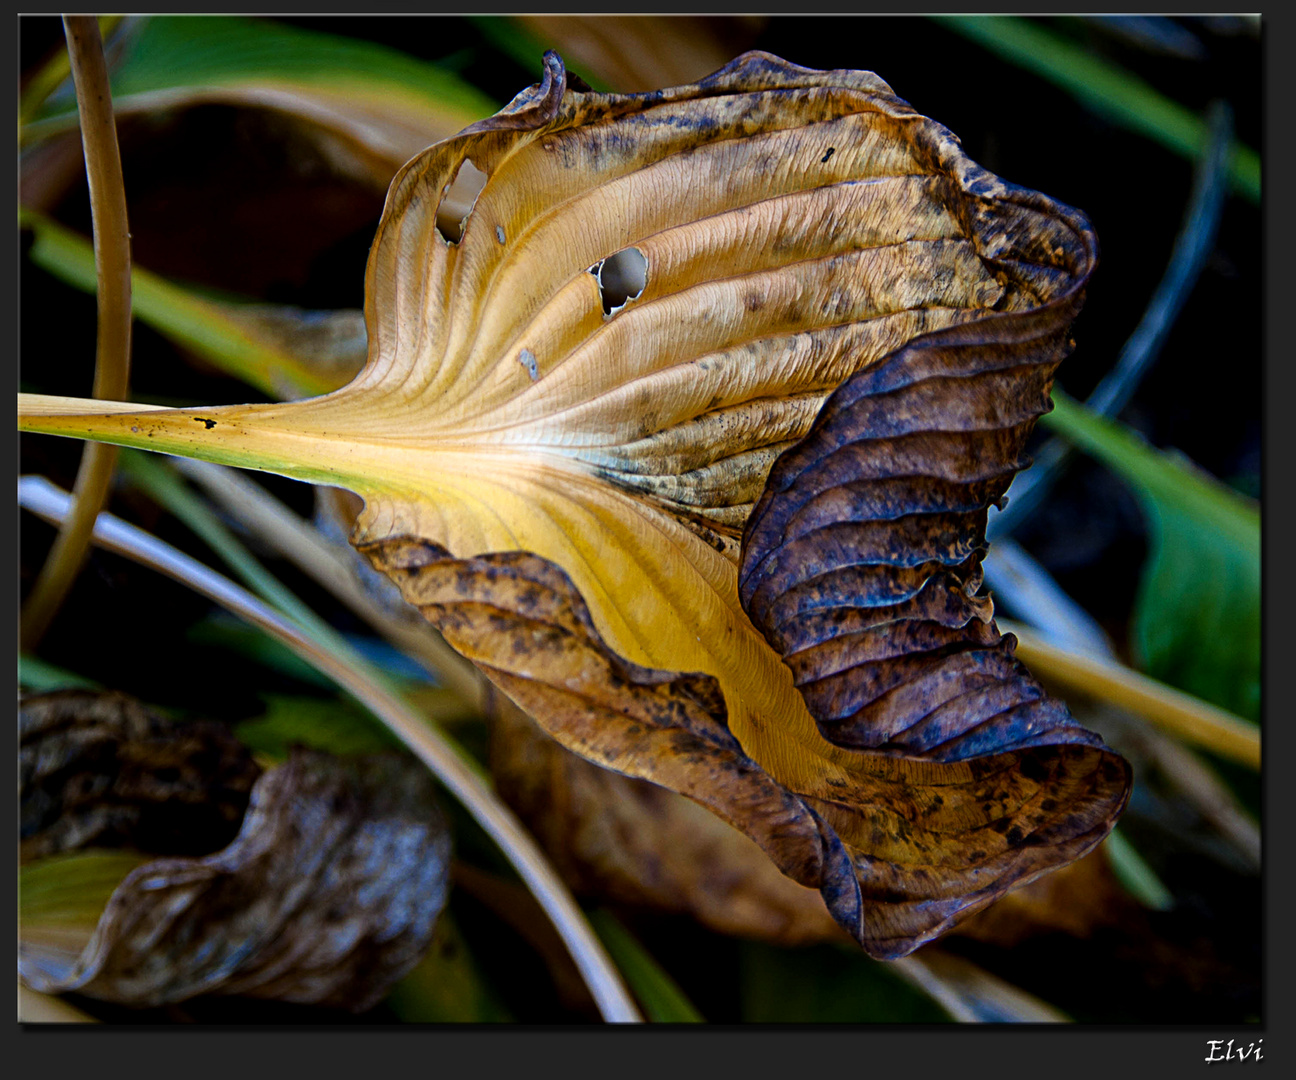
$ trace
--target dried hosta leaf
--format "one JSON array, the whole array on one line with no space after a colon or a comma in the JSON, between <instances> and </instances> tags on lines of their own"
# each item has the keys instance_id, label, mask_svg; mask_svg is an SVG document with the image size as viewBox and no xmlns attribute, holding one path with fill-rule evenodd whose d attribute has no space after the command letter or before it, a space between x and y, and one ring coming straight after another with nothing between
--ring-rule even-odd
<instances>
[{"instance_id":1,"label":"dried hosta leaf","mask_svg":"<svg viewBox=\"0 0 1296 1080\"><path fill-rule=\"evenodd\" d=\"M19 970L27 984L44 992L72 991L133 1006L156 1006L207 993L237 994L361 1010L371 1007L423 955L446 894L449 843L424 770L393 755L342 761L316 752L296 751L286 765L267 771L255 785L241 832L227 848L202 858L158 858L130 872L112 895L88 944L77 957L41 941L20 943Z\"/></svg>"},{"instance_id":2,"label":"dried hosta leaf","mask_svg":"<svg viewBox=\"0 0 1296 1080\"><path fill-rule=\"evenodd\" d=\"M1045 692L1013 656L1015 638L998 634L989 597L979 596L987 507L1001 497L1024 460L1024 442L1036 418L1047 409L1052 374L1069 346L1067 334L1097 252L1085 221L1040 197L981 178L981 193L996 193L1034 221L1029 246L1055 259L1052 280L1004 259L1015 302L977 324L928 334L850 378L833 394L800 444L780 458L746 527L739 587L745 610L786 661L822 735L835 745L887 755L907 777L907 809L882 816L858 814L869 790L803 792L852 850L866 912L881 912L868 937L922 937L983 906L1009 887L1081 855L1106 835L1128 799L1132 770ZM930 771L934 763L971 765L970 777L995 778L983 797L947 818L952 767ZM983 242L1002 253L1014 243L1012 220L986 222Z\"/></svg>"},{"instance_id":3,"label":"dried hosta leaf","mask_svg":"<svg viewBox=\"0 0 1296 1080\"><path fill-rule=\"evenodd\" d=\"M205 854L228 844L237 833L247 807L250 791L260 772L246 748L221 724L207 721L179 722L160 716L123 694L85 691L63 691L23 699L19 709L21 861L88 846L108 847L126 844L156 854L183 855Z\"/></svg>"},{"instance_id":4,"label":"dried hosta leaf","mask_svg":"<svg viewBox=\"0 0 1296 1080\"><path fill-rule=\"evenodd\" d=\"M496 694L492 700L491 769L500 793L522 817L574 891L602 899L690 915L714 930L789 946L838 939L843 933L828 913L819 893L786 878L750 839L694 803L661 786L603 769L564 749L507 699Z\"/></svg>"},{"instance_id":5,"label":"dried hosta leaf","mask_svg":"<svg viewBox=\"0 0 1296 1080\"><path fill-rule=\"evenodd\" d=\"M918 114L867 71L811 71L751 52L699 83L631 96L574 90L558 57L547 54L544 79L500 112L414 158L394 180L368 265L369 363L346 389L302 403L182 410L27 401L25 426L261 468L357 492L366 502L352 539L458 647L562 744L593 761L687 794L748 834L798 883L822 891L831 914L876 957L901 956L1004 892L1097 844L1123 804L1128 773L1049 707L1033 710L1069 743L1013 751L942 715L922 746L887 746L860 727L828 731L822 700L804 700L784 659L785 614L804 610L824 642L827 603L859 610L884 597L909 630L867 647L895 665L840 688L841 701L913 680L913 652L962 651L938 682L946 698L960 664L981 663L1001 697L1027 686L975 592L984 507L1007 484L1094 261L1093 234L1080 214L1000 181L969 161L949 130ZM742 552L743 530L775 460L792 448L795 468L808 473L867 417L879 438L831 458L846 487L870 475L869 457L914 467L868 518L814 503L823 531L811 561L833 581L802 581L779 524L813 494L777 486ZM850 565L855 532L892 557L875 570ZM955 370L916 381L926 361L953 363ZM937 331L938 349L901 348ZM829 394L847 386L810 435Z\"/></svg>"}]
</instances>

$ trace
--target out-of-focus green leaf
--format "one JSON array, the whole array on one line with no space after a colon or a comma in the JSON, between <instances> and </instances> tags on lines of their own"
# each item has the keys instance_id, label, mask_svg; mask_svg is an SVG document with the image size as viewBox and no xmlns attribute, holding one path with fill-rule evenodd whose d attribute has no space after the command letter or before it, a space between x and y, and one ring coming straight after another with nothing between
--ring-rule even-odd
<instances>
[{"instance_id":1,"label":"out-of-focus green leaf","mask_svg":"<svg viewBox=\"0 0 1296 1080\"><path fill-rule=\"evenodd\" d=\"M705 1023L704 1019L672 978L651 955L609 911L601 909L590 914L589 920L652 1023Z\"/></svg>"},{"instance_id":2,"label":"out-of-focus green leaf","mask_svg":"<svg viewBox=\"0 0 1296 1080\"><path fill-rule=\"evenodd\" d=\"M483 978L467 945L448 912L443 911L438 920L432 942L426 955L415 968L395 985L385 1003L400 1021L410 1023L475 1023L512 1022L513 1018Z\"/></svg>"},{"instance_id":3,"label":"out-of-focus green leaf","mask_svg":"<svg viewBox=\"0 0 1296 1080\"><path fill-rule=\"evenodd\" d=\"M355 754L374 753L399 747L401 743L364 711L345 698L327 699L275 694L267 694L262 697L267 709L260 717L237 724L233 732L250 749L276 760L287 759L289 746L296 743L342 756Z\"/></svg>"},{"instance_id":4,"label":"out-of-focus green leaf","mask_svg":"<svg viewBox=\"0 0 1296 1080\"><path fill-rule=\"evenodd\" d=\"M536 59L543 55L546 48L553 47L516 16L476 15L469 18L472 23L494 47L528 71L532 71L536 66ZM600 92L610 92L613 88L591 73L581 72L582 77L591 88Z\"/></svg>"},{"instance_id":5,"label":"out-of-focus green leaf","mask_svg":"<svg viewBox=\"0 0 1296 1080\"><path fill-rule=\"evenodd\" d=\"M71 963L86 945L113 891L132 870L150 860L151 856L127 849L89 849L40 858L19 870L19 918L20 950L25 946L38 947L63 956Z\"/></svg>"},{"instance_id":6,"label":"out-of-focus green leaf","mask_svg":"<svg viewBox=\"0 0 1296 1080\"><path fill-rule=\"evenodd\" d=\"M1055 391L1056 410L1044 418L1046 424L1114 470L1136 490L1145 511L1151 544L1133 615L1133 641L1141 665L1155 677L1251 720L1258 720L1260 703L1260 513L1256 504L1221 484L1181 456L1153 449L1127 427L1100 417Z\"/></svg>"},{"instance_id":7,"label":"out-of-focus green leaf","mask_svg":"<svg viewBox=\"0 0 1296 1080\"><path fill-rule=\"evenodd\" d=\"M420 149L494 112L498 104L454 74L385 46L262 20L222 16L156 16L146 21L113 79L114 109L119 115L208 101L276 108L302 117L342 137L373 158L374 179L387 176ZM62 95L48 103L23 133L30 138L66 128L75 122L75 103ZM448 32L454 24L439 20L427 20L428 33Z\"/></svg>"},{"instance_id":8,"label":"out-of-focus green leaf","mask_svg":"<svg viewBox=\"0 0 1296 1080\"><path fill-rule=\"evenodd\" d=\"M20 98L19 116L20 126L31 120L50 95L62 85L70 81L71 69L69 54L65 48L54 53L47 61L30 79ZM122 15L99 15L98 20L101 37L106 41L122 20Z\"/></svg>"},{"instance_id":9,"label":"out-of-focus green leaf","mask_svg":"<svg viewBox=\"0 0 1296 1080\"><path fill-rule=\"evenodd\" d=\"M1119 830L1115 828L1104 843L1112 870L1123 887L1146 907L1161 911L1169 910L1175 905L1173 896L1152 869Z\"/></svg>"},{"instance_id":10,"label":"out-of-focus green leaf","mask_svg":"<svg viewBox=\"0 0 1296 1080\"><path fill-rule=\"evenodd\" d=\"M286 675L306 685L333 691L337 688L334 683L301 659L286 646L259 629L220 612L192 625L186 633L186 640L193 644L227 649L281 674Z\"/></svg>"},{"instance_id":11,"label":"out-of-focus green leaf","mask_svg":"<svg viewBox=\"0 0 1296 1080\"><path fill-rule=\"evenodd\" d=\"M227 373L274 397L300 397L325 393L346 382L355 371L346 371L345 357L355 353L362 362L364 346L339 335L340 346L332 354L322 355L317 343L322 339L320 324L327 314L298 312L299 333L295 347L288 310L280 309L277 319L260 305L240 305L213 300L137 266L132 269L132 310L138 319ZM35 212L22 210L19 221L36 235L28 255L36 265L76 288L93 294L98 288L92 241ZM355 324L351 312L332 316Z\"/></svg>"},{"instance_id":12,"label":"out-of-focus green leaf","mask_svg":"<svg viewBox=\"0 0 1296 1080\"><path fill-rule=\"evenodd\" d=\"M757 1023L946 1023L950 1017L932 1000L903 980L883 963L828 945L797 949L788 949L744 941L740 947L740 979L743 1021Z\"/></svg>"},{"instance_id":13,"label":"out-of-focus green leaf","mask_svg":"<svg viewBox=\"0 0 1296 1080\"><path fill-rule=\"evenodd\" d=\"M1005 59L1053 83L1108 120L1143 135L1190 159L1199 156L1208 139L1206 119L1164 96L1136 76L1032 22L1020 18L949 15L936 17L941 24L981 45ZM1253 149L1235 142L1230 170L1233 188L1251 201L1259 203L1261 187L1260 157Z\"/></svg>"},{"instance_id":14,"label":"out-of-focus green leaf","mask_svg":"<svg viewBox=\"0 0 1296 1080\"><path fill-rule=\"evenodd\" d=\"M43 693L64 689L101 689L100 684L29 654L19 654L18 681L20 686L31 693Z\"/></svg>"}]
</instances>

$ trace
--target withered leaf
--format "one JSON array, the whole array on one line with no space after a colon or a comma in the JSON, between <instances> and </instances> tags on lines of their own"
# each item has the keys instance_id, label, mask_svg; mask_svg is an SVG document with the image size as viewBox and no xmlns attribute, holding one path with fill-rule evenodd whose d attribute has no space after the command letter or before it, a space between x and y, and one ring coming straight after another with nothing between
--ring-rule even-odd
<instances>
[{"instance_id":1,"label":"withered leaf","mask_svg":"<svg viewBox=\"0 0 1296 1080\"><path fill-rule=\"evenodd\" d=\"M854 856L867 919L885 901L870 936L921 937L981 907L1012 885L1082 855L1106 835L1128 798L1133 776L1128 764L1072 718L1013 657L1015 638L998 634L990 598L979 594L988 505L999 500L1024 462L1024 440L1048 401L1053 372L1069 348L1068 332L1096 258L1096 243L1084 219L1031 192L1014 192L993 180L980 183L983 195L995 190L1024 220L987 221L981 238L987 249L1012 250L1014 229L1029 221L1030 250L1055 262L1051 279L1003 259L1009 304L975 324L927 334L846 381L828 400L807 437L778 461L746 528L739 585L744 608L788 665L822 735L836 745L889 755L907 770L909 809L881 818L858 815L860 793L803 791L809 802L837 829ZM995 780L954 819L945 818L955 769L927 771L918 762L973 765L970 776ZM966 893L950 903L949 885L962 880Z\"/></svg>"},{"instance_id":2,"label":"withered leaf","mask_svg":"<svg viewBox=\"0 0 1296 1080\"><path fill-rule=\"evenodd\" d=\"M203 855L227 845L237 833L254 783L261 772L246 748L223 725L208 721L175 722L154 712L124 694L81 691L64 691L25 698L19 706L20 857L23 862L73 849L127 844L158 855Z\"/></svg>"},{"instance_id":3,"label":"withered leaf","mask_svg":"<svg viewBox=\"0 0 1296 1080\"><path fill-rule=\"evenodd\" d=\"M786 878L749 838L697 804L664 787L602 768L563 748L509 700L496 693L491 699L491 769L499 792L520 815L575 892L608 901L689 915L716 931L790 946L841 938L844 934L828 913L819 893Z\"/></svg>"},{"instance_id":4,"label":"withered leaf","mask_svg":"<svg viewBox=\"0 0 1296 1080\"><path fill-rule=\"evenodd\" d=\"M636 95L600 95L569 85L561 60L549 53L543 79L499 113L415 157L394 179L367 268L368 365L347 388L307 402L183 410L25 401L25 429L76 434L274 471L358 492L366 502L352 539L446 635L563 745L598 763L686 794L750 835L794 881L822 892L832 915L876 957L903 955L1010 888L1087 851L1108 831L1128 792L1128 771L1039 696L992 625L989 599L976 597L986 508L1022 463L1021 440L1047 401L1048 384L1097 252L1083 215L1001 181L970 161L950 131L915 112L871 72L809 70L751 52L699 83ZM892 606L893 634L833 630L862 620L877 602ZM1020 705L1022 722L981 731L962 705L986 719ZM858 512L851 501L858 481L877 481Z\"/></svg>"},{"instance_id":5,"label":"withered leaf","mask_svg":"<svg viewBox=\"0 0 1296 1080\"><path fill-rule=\"evenodd\" d=\"M157 858L131 871L114 891L88 943L77 956L42 940L20 942L19 972L28 985L45 993L74 992L131 1006L158 1006L206 993L233 994L361 1010L371 1007L423 956L446 896L449 843L425 770L392 754L345 761L312 751L296 750L285 765L269 770L257 781L240 833L227 848L199 858Z\"/></svg>"}]
</instances>

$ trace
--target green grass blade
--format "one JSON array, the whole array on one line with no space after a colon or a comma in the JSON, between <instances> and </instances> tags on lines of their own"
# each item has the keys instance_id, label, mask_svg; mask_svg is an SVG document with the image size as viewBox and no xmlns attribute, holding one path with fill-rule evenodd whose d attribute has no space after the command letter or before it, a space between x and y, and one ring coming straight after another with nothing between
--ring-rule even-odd
<instances>
[{"instance_id":1,"label":"green grass blade","mask_svg":"<svg viewBox=\"0 0 1296 1080\"><path fill-rule=\"evenodd\" d=\"M351 95L354 99L377 102L383 99L415 118L423 114L431 125L456 129L496 112L497 103L455 74L386 46L260 19L226 16L155 16L148 20L114 78L112 88L118 108L130 111L133 97L167 92L177 97L209 87L273 86L308 92L312 90ZM64 104L53 103L39 115L45 120L71 119ZM453 26L449 21L428 19L429 34Z\"/></svg>"},{"instance_id":2,"label":"green grass blade","mask_svg":"<svg viewBox=\"0 0 1296 1080\"><path fill-rule=\"evenodd\" d=\"M1119 830L1115 828L1103 843L1113 872L1123 887L1146 907L1159 911L1167 911L1174 907L1174 897L1152 869Z\"/></svg>"},{"instance_id":3,"label":"green grass blade","mask_svg":"<svg viewBox=\"0 0 1296 1080\"><path fill-rule=\"evenodd\" d=\"M1108 466L1134 488L1144 509L1150 536L1150 551L1133 613L1132 638L1140 662L1151 675L1255 722L1260 718L1260 513L1256 504L1214 479L1180 455L1155 450L1125 425L1102 418L1055 390L1055 410L1042 419L1045 424Z\"/></svg>"},{"instance_id":4,"label":"green grass blade","mask_svg":"<svg viewBox=\"0 0 1296 1080\"><path fill-rule=\"evenodd\" d=\"M348 699L340 698L332 700L280 694L263 694L262 698L267 710L259 717L235 724L234 735L251 750L276 760L286 760L290 746L299 744L341 756L375 753L400 747L399 740Z\"/></svg>"},{"instance_id":5,"label":"green grass blade","mask_svg":"<svg viewBox=\"0 0 1296 1080\"><path fill-rule=\"evenodd\" d=\"M483 977L467 944L448 911L443 911L437 921L433 940L425 956L414 969L394 986L384 1003L399 1019L407 1023L474 1023L509 1022L513 1019Z\"/></svg>"},{"instance_id":6,"label":"green grass blade","mask_svg":"<svg viewBox=\"0 0 1296 1080\"><path fill-rule=\"evenodd\" d=\"M205 503L189 489L177 475L153 456L133 451L123 451L120 464L120 472L182 521L212 549L249 588L291 618L318 640L338 649L350 649L344 639L265 569L229 531Z\"/></svg>"},{"instance_id":7,"label":"green grass blade","mask_svg":"<svg viewBox=\"0 0 1296 1080\"><path fill-rule=\"evenodd\" d=\"M940 24L991 51L1002 58L1049 81L1082 102L1090 110L1114 123L1140 134L1187 158L1196 158L1208 142L1206 119L1168 98L1131 73L1031 21L1021 18L950 15L935 17ZM1234 141L1229 172L1234 190L1256 204L1261 200L1261 167L1259 155L1252 149Z\"/></svg>"},{"instance_id":8,"label":"green grass blade","mask_svg":"<svg viewBox=\"0 0 1296 1080\"><path fill-rule=\"evenodd\" d=\"M31 693L43 693L65 689L83 689L98 690L103 688L94 681L40 659L30 654L20 654L18 662L18 682L20 687Z\"/></svg>"},{"instance_id":9,"label":"green grass blade","mask_svg":"<svg viewBox=\"0 0 1296 1080\"><path fill-rule=\"evenodd\" d=\"M897 966L869 959L854 945L788 948L755 942L742 942L739 946L739 962L742 1020L747 1023L885 1024L948 1023L952 1017L928 992L908 983Z\"/></svg>"},{"instance_id":10,"label":"green grass blade","mask_svg":"<svg viewBox=\"0 0 1296 1080\"><path fill-rule=\"evenodd\" d=\"M706 1023L704 1019L671 977L617 919L607 909L600 909L589 914L590 922L651 1022L656 1023Z\"/></svg>"},{"instance_id":11,"label":"green grass blade","mask_svg":"<svg viewBox=\"0 0 1296 1080\"><path fill-rule=\"evenodd\" d=\"M237 305L216 303L136 265L132 270L132 310L136 318L235 377L274 397L298 397L322 394L337 388L337 379L315 368L237 315ZM32 229L36 237L28 255L34 263L69 285L93 294L97 286L93 248L89 240L38 213L22 210L19 223Z\"/></svg>"}]
</instances>

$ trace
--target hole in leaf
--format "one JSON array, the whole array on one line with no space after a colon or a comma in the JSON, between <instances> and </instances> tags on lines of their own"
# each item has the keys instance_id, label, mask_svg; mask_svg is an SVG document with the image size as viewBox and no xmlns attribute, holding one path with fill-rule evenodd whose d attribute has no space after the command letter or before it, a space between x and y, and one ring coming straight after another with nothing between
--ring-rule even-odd
<instances>
[{"instance_id":1,"label":"hole in leaf","mask_svg":"<svg viewBox=\"0 0 1296 1080\"><path fill-rule=\"evenodd\" d=\"M461 240L466 223L480 193L487 181L488 174L478 169L468 158L461 163L453 180L446 190L438 207L436 221L437 230L448 243L456 244Z\"/></svg>"},{"instance_id":2,"label":"hole in leaf","mask_svg":"<svg viewBox=\"0 0 1296 1080\"><path fill-rule=\"evenodd\" d=\"M641 294L646 284L647 276L646 258L639 249L631 247L622 250L608 257L591 269L596 275L600 290L604 315L608 318Z\"/></svg>"}]
</instances>

